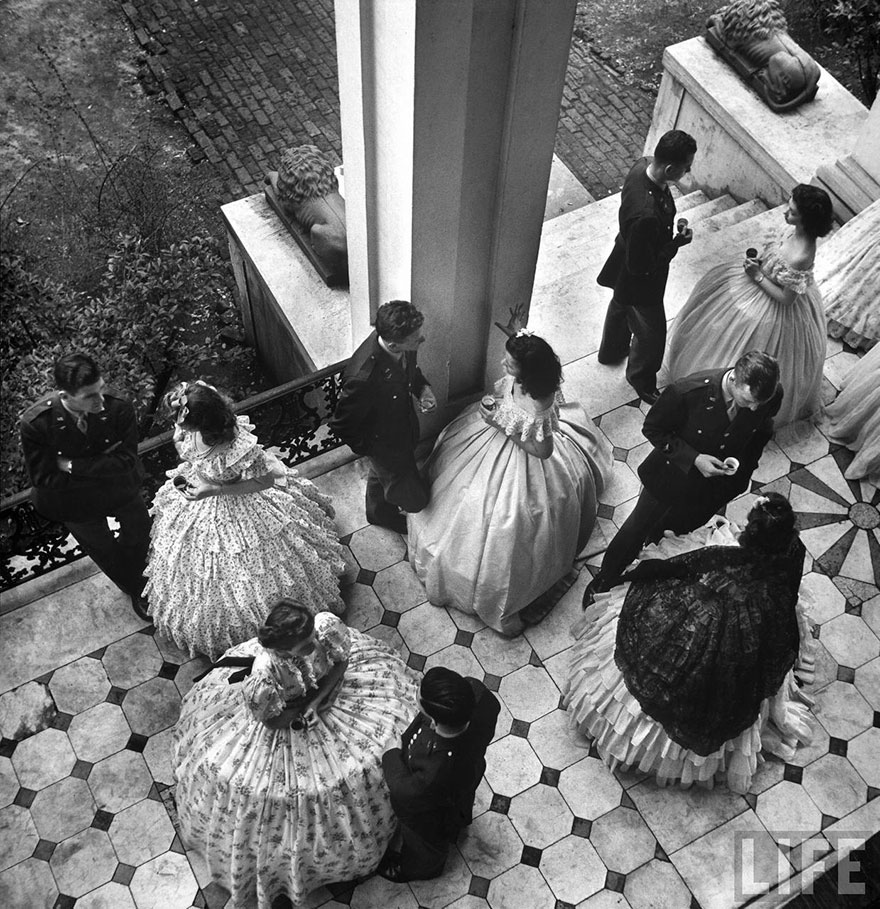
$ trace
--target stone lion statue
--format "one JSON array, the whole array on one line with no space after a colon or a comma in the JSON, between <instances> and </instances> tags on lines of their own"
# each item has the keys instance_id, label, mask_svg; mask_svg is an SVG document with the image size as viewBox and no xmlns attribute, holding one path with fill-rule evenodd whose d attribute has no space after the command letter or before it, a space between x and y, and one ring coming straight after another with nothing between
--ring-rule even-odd
<instances>
[{"instance_id":1,"label":"stone lion statue","mask_svg":"<svg viewBox=\"0 0 880 909\"><path fill-rule=\"evenodd\" d=\"M789 111L816 96L820 70L816 62L789 37L786 18L777 0L733 0L709 18L706 28L706 39L713 48L758 94L771 109L778 112Z\"/></svg>"},{"instance_id":2,"label":"stone lion statue","mask_svg":"<svg viewBox=\"0 0 880 909\"><path fill-rule=\"evenodd\" d=\"M325 269L324 277L328 284L346 284L348 271L345 202L338 190L338 182L329 158L315 145L303 145L286 149L281 156L278 171L269 172L265 179L269 200L286 222L286 215L308 240L311 249ZM298 240L296 230L291 231Z\"/></svg>"}]
</instances>

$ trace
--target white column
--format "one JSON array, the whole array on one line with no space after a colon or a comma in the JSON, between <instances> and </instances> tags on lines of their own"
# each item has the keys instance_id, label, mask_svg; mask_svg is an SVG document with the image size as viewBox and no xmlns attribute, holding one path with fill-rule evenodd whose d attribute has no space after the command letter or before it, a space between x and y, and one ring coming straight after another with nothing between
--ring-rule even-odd
<instances>
[{"instance_id":1,"label":"white column","mask_svg":"<svg viewBox=\"0 0 880 909\"><path fill-rule=\"evenodd\" d=\"M445 416L498 376L503 337L491 324L496 319L506 323L508 306L530 300L576 0L335 0L349 247L353 337L356 344L366 335L370 314L386 299L409 299L425 312L427 338L419 358L442 404L449 403Z\"/></svg>"}]
</instances>

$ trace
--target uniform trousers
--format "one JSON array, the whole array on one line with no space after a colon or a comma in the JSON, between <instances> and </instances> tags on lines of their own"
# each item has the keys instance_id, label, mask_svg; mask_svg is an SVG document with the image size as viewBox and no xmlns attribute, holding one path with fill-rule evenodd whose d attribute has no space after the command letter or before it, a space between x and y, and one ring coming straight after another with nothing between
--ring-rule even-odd
<instances>
[{"instance_id":1,"label":"uniform trousers","mask_svg":"<svg viewBox=\"0 0 880 909\"><path fill-rule=\"evenodd\" d=\"M657 375L662 364L666 338L666 318L663 306L637 307L622 303L614 296L608 306L598 356L599 363L609 364L618 362L628 357L626 372L627 382L640 394L656 391Z\"/></svg>"},{"instance_id":2,"label":"uniform trousers","mask_svg":"<svg viewBox=\"0 0 880 909\"><path fill-rule=\"evenodd\" d=\"M371 452L369 456L370 467L365 494L365 509L368 522L382 526L390 526L400 519L400 509L409 513L417 513L427 505L430 495L429 486L418 469L413 450L403 452L393 451Z\"/></svg>"}]
</instances>

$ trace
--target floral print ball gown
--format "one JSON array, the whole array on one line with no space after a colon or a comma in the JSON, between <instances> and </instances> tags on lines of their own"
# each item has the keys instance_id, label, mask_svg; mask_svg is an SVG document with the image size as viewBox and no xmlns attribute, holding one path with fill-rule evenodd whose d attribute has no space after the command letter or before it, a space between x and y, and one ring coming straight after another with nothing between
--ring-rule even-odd
<instances>
[{"instance_id":1,"label":"floral print ball gown","mask_svg":"<svg viewBox=\"0 0 880 909\"><path fill-rule=\"evenodd\" d=\"M813 738L808 716L813 700L802 691L795 677L811 679L814 673L813 642L803 594L798 595L805 551L798 539L787 553L769 560L736 545L737 527L718 517L710 524L684 536L669 536L643 549L642 559L665 560L670 577L664 577L664 562L651 562L644 566L649 579L631 581L599 595L572 629L576 640L569 652L569 674L563 699L577 729L593 740L601 757L612 768L635 769L654 775L660 784L670 783L711 785L721 779L735 792L747 792L764 751L790 761L798 746Z\"/></svg>"},{"instance_id":2,"label":"floral print ball gown","mask_svg":"<svg viewBox=\"0 0 880 909\"><path fill-rule=\"evenodd\" d=\"M344 606L339 593L338 578L346 568L332 519L330 500L292 470L283 469L285 474L273 487L249 494L214 496L195 501L187 499L172 485L175 476L221 484L259 478L279 468L280 462L260 446L246 417L238 416L235 439L199 454L197 434L179 430L176 445L183 460L156 494L145 595L157 630L191 653L201 653L215 659L232 645L251 639L278 598L291 597L314 612L327 609L342 613Z\"/></svg>"},{"instance_id":3,"label":"floral print ball gown","mask_svg":"<svg viewBox=\"0 0 880 909\"><path fill-rule=\"evenodd\" d=\"M731 366L746 352L754 349L766 352L778 360L784 397L774 424L779 427L811 415L819 409L826 344L825 315L820 294L814 282L812 270L797 270L790 267L780 253L781 241L768 244L761 255L763 272L779 286L793 289L797 295L791 303L778 303L744 272L741 261L714 267L698 283L672 325L666 357L668 381L672 382L701 370Z\"/></svg>"},{"instance_id":4,"label":"floral print ball gown","mask_svg":"<svg viewBox=\"0 0 880 909\"><path fill-rule=\"evenodd\" d=\"M495 384L498 403L493 426L484 421L477 405L472 405L443 430L424 469L432 488L429 506L408 518L410 559L432 603L479 615L487 625L509 636L523 630L519 612L568 573L592 533L597 513L597 496L611 470L611 448L579 404L564 404L561 394L546 408L520 390L509 376ZM510 437L540 441L553 434L553 455L543 460L516 446Z\"/></svg>"},{"instance_id":5,"label":"floral print ball gown","mask_svg":"<svg viewBox=\"0 0 880 909\"><path fill-rule=\"evenodd\" d=\"M346 626L329 612L316 615L316 649L307 658L263 649L255 639L231 649L226 656L255 656L251 673L243 682L228 684L236 669L214 669L185 696L173 740L177 805L184 842L203 856L213 879L232 894L227 909L269 909L276 896L285 895L298 906L312 891L327 883L350 880L373 871L378 865L396 826L381 765L382 753L396 744L417 711L417 683L399 655L383 643ZM261 721L280 715L286 702L312 690L334 664L349 659L338 693L314 727L271 729Z\"/></svg>"}]
</instances>

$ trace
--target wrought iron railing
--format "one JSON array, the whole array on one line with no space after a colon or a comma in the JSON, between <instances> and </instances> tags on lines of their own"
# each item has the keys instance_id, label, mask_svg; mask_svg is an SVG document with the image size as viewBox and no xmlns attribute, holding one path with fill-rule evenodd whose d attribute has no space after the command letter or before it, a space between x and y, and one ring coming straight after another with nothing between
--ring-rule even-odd
<instances>
[{"instance_id":1,"label":"wrought iron railing","mask_svg":"<svg viewBox=\"0 0 880 909\"><path fill-rule=\"evenodd\" d=\"M247 399L235 405L235 410L249 417L262 444L276 453L291 467L344 444L331 431L327 422L337 403L345 362L341 362ZM74 561L83 555L64 526L41 518L29 501L29 489L0 502L0 593ZM143 493L149 502L166 478L165 472L178 462L170 431L141 442L139 452L147 474Z\"/></svg>"}]
</instances>

